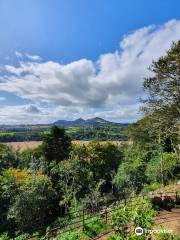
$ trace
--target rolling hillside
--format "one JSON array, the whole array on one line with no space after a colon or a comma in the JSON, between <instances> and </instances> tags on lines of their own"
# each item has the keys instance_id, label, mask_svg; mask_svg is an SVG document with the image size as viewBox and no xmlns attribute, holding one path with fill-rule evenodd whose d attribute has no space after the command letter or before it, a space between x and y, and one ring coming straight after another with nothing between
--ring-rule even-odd
<instances>
[{"instance_id":1,"label":"rolling hillside","mask_svg":"<svg viewBox=\"0 0 180 240\"><path fill-rule=\"evenodd\" d=\"M24 125L0 125L0 142L11 142L34 141L41 141L43 137L44 133L48 132L48 129L54 125L61 127L66 129L67 134L74 140L88 140L97 139L103 141L108 140L123 141L128 139L124 131L129 124L125 123L117 123L108 121L101 118L96 117L85 120L81 118L74 120L70 121L66 120L59 120L53 123L49 124L36 124L30 125L32 124Z\"/></svg>"}]
</instances>

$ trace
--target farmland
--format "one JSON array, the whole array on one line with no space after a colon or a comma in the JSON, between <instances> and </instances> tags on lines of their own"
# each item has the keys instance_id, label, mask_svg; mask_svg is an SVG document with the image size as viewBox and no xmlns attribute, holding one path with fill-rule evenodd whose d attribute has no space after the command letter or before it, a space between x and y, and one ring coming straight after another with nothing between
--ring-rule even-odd
<instances>
[{"instance_id":1,"label":"farmland","mask_svg":"<svg viewBox=\"0 0 180 240\"><path fill-rule=\"evenodd\" d=\"M22 151L28 149L35 149L41 145L42 143L42 141L25 141L23 142L7 142L6 145L7 145L13 149L15 150L19 150ZM74 144L83 145L88 145L91 141L75 140L71 142ZM109 141L112 143L119 146L125 143L128 143L125 141ZM99 143L104 144L106 143L106 141L102 141Z\"/></svg>"},{"instance_id":2,"label":"farmland","mask_svg":"<svg viewBox=\"0 0 180 240\"><path fill-rule=\"evenodd\" d=\"M66 134L73 140L78 140L87 141L97 139L95 140L104 141L108 140L115 141L126 141L127 139L126 129L128 125L120 125L108 124L104 123L100 125L99 124L97 125L93 123L87 126L82 125L78 126L70 126L64 127L66 131ZM45 134L49 132L49 130L50 126L45 129L40 128L34 129L27 127L29 128L20 129L14 128L0 129L0 142L15 142L38 141L42 141Z\"/></svg>"},{"instance_id":3,"label":"farmland","mask_svg":"<svg viewBox=\"0 0 180 240\"><path fill-rule=\"evenodd\" d=\"M10 142L6 143L8 146L15 150L19 150L22 151L28 149L34 149L41 145L43 143L40 141L26 141L22 142Z\"/></svg>"}]
</instances>

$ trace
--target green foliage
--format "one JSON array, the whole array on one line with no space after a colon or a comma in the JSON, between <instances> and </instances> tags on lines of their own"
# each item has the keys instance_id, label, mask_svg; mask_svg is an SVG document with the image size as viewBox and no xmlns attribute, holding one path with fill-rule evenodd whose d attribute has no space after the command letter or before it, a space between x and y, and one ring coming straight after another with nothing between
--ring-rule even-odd
<instances>
[{"instance_id":1,"label":"green foliage","mask_svg":"<svg viewBox=\"0 0 180 240\"><path fill-rule=\"evenodd\" d=\"M180 161L179 154L175 153L170 153L162 152L164 153L160 153L148 163L147 167L146 174L150 182L159 182L159 184L162 180L162 175L163 177L163 181L166 185L167 184L169 179L173 180L178 177L178 173L179 171L175 169L179 169L180 165ZM161 171L161 175L160 173Z\"/></svg>"},{"instance_id":2,"label":"green foliage","mask_svg":"<svg viewBox=\"0 0 180 240\"><path fill-rule=\"evenodd\" d=\"M101 190L103 183L104 185L104 180L100 180L100 181L96 183L97 182L93 182L89 189L88 195L87 193L84 198L83 200L82 198L82 204L85 208L90 207L91 209L98 208L99 205L103 203L105 204L106 200L106 198L102 196L102 190Z\"/></svg>"},{"instance_id":3,"label":"green foliage","mask_svg":"<svg viewBox=\"0 0 180 240\"><path fill-rule=\"evenodd\" d=\"M0 176L0 231L9 231L12 233L18 230L32 232L53 221L58 216L62 217L64 210L67 212L71 206L76 208L82 204L85 206L95 206L103 199L102 194L111 190L112 175L116 172L122 155L118 147L110 143L102 144L94 142L85 147L74 146L72 151L70 139L66 136L64 130L54 126L46 136L43 145L35 150L28 150L20 152L16 155L11 149L3 145L0 149L0 155L5 164L8 162ZM14 161L18 159L17 163ZM101 171L105 169L108 171Z\"/></svg>"},{"instance_id":4,"label":"green foliage","mask_svg":"<svg viewBox=\"0 0 180 240\"><path fill-rule=\"evenodd\" d=\"M98 126L92 125L82 126L78 126L68 127L65 129L66 133L71 139L76 140L94 140L94 139L102 141L114 140L117 141L126 141L127 139L127 135L125 131L125 130L129 124L119 124L121 125L111 123L107 124L103 123L104 124L98 124ZM3 132L0 132L0 142L13 142L34 141L42 141L45 135L49 132L48 127L48 126L44 128L36 126L36 130L34 129L18 129L14 128L13 130L11 129L7 129Z\"/></svg>"},{"instance_id":5,"label":"green foliage","mask_svg":"<svg viewBox=\"0 0 180 240\"><path fill-rule=\"evenodd\" d=\"M0 142L5 142L3 143L10 142L15 142L32 141L42 141L43 131L37 129L36 131L30 130L32 131L26 130L28 131L22 131L16 130L10 131L0 132Z\"/></svg>"},{"instance_id":6,"label":"green foliage","mask_svg":"<svg viewBox=\"0 0 180 240\"><path fill-rule=\"evenodd\" d=\"M56 240L79 240L79 234L76 232L66 232L68 233L61 234L56 237Z\"/></svg>"},{"instance_id":7,"label":"green foliage","mask_svg":"<svg viewBox=\"0 0 180 240\"><path fill-rule=\"evenodd\" d=\"M138 160L134 159L134 162L123 162L120 166L116 175L113 181L119 193L125 197L134 192L137 193L141 191L143 187L146 182L145 170L145 166L143 162L139 162Z\"/></svg>"},{"instance_id":8,"label":"green foliage","mask_svg":"<svg viewBox=\"0 0 180 240\"><path fill-rule=\"evenodd\" d=\"M97 217L95 217L89 220L85 221L84 232L88 237L92 238L100 234L107 232L108 227L103 221L103 220Z\"/></svg>"},{"instance_id":9,"label":"green foliage","mask_svg":"<svg viewBox=\"0 0 180 240\"><path fill-rule=\"evenodd\" d=\"M63 160L68 158L71 148L71 141L69 137L65 134L65 129L62 129L56 126L54 126L50 129L50 133L48 133L44 136L44 140L42 146L42 152L49 164L50 164L50 162L54 161L57 163Z\"/></svg>"},{"instance_id":10,"label":"green foliage","mask_svg":"<svg viewBox=\"0 0 180 240\"><path fill-rule=\"evenodd\" d=\"M180 67L180 41L177 41L177 43L173 43L171 48L166 55L153 62L150 69L153 74L151 77L145 79L144 84L144 88L148 96L144 101L144 106L142 110L153 122L151 126L151 132L156 133L156 137L157 141L161 141L161 144L169 143L169 149L178 150L179 129L179 116L180 112L179 89L179 79L180 75L179 71Z\"/></svg>"},{"instance_id":11,"label":"green foliage","mask_svg":"<svg viewBox=\"0 0 180 240\"><path fill-rule=\"evenodd\" d=\"M25 170L9 169L4 171L2 176L0 178L0 187L2 194L0 197L0 200L2 204L1 206L4 211L2 211L3 214L1 215L2 221L12 228L23 231L27 231L35 229L47 223L47 219L52 217L51 214L53 206L51 202L55 195L52 185L48 177L42 174L31 175Z\"/></svg>"},{"instance_id":12,"label":"green foliage","mask_svg":"<svg viewBox=\"0 0 180 240\"><path fill-rule=\"evenodd\" d=\"M35 149L28 149L21 152L19 152L20 161L18 165L18 167L22 169L25 168L29 168L31 172L35 173L40 172L45 172L45 171L47 167L46 165L47 165L43 156L42 157L42 152L41 147L39 147Z\"/></svg>"},{"instance_id":13,"label":"green foliage","mask_svg":"<svg viewBox=\"0 0 180 240\"><path fill-rule=\"evenodd\" d=\"M77 201L82 202L85 206L95 204L101 200L102 192L107 192L111 190L112 186L112 176L116 173L119 163L121 160L121 152L118 147L110 143L102 144L98 142L93 142L86 146L81 147L76 145L73 146L73 149L70 154L70 158L61 162L60 164L51 164L51 174L57 176L58 182L57 188L63 193L60 201L60 205L65 207L66 209L72 204L76 205ZM102 170L106 168L106 171Z\"/></svg>"},{"instance_id":14,"label":"green foliage","mask_svg":"<svg viewBox=\"0 0 180 240\"><path fill-rule=\"evenodd\" d=\"M18 165L19 160L18 155L14 152L13 151L13 150L6 145L0 143L0 173L2 169L6 169L12 167L17 167Z\"/></svg>"},{"instance_id":15,"label":"green foliage","mask_svg":"<svg viewBox=\"0 0 180 240\"><path fill-rule=\"evenodd\" d=\"M30 234L26 233L17 232L15 237L14 240L26 240L30 238L32 236Z\"/></svg>"},{"instance_id":16,"label":"green foliage","mask_svg":"<svg viewBox=\"0 0 180 240\"><path fill-rule=\"evenodd\" d=\"M77 201L85 196L89 190L90 185L92 181L92 173L89 167L88 163L83 160L71 159L73 160L67 160L60 163L59 166L57 173L59 177L59 181L58 185L59 189L63 192L62 198L59 205L63 206L63 204L66 208L70 205L71 201Z\"/></svg>"},{"instance_id":17,"label":"green foliage","mask_svg":"<svg viewBox=\"0 0 180 240\"><path fill-rule=\"evenodd\" d=\"M161 187L163 186L159 183L157 182L152 182L152 183L144 185L143 192L144 194L148 194L149 192L154 191L160 188Z\"/></svg>"},{"instance_id":18,"label":"green foliage","mask_svg":"<svg viewBox=\"0 0 180 240\"><path fill-rule=\"evenodd\" d=\"M124 239L120 236L111 236L107 239L110 240L122 240Z\"/></svg>"},{"instance_id":19,"label":"green foliage","mask_svg":"<svg viewBox=\"0 0 180 240\"><path fill-rule=\"evenodd\" d=\"M119 148L111 143L109 142L105 144L101 144L98 142L92 142L88 145L87 149L88 153L88 159L90 166L91 170L93 173L93 179L98 182L99 180L104 179L105 181L105 189L110 190L111 188L113 175L115 174L117 170L122 158L122 154ZM103 170L105 169L106 171Z\"/></svg>"},{"instance_id":20,"label":"green foliage","mask_svg":"<svg viewBox=\"0 0 180 240\"><path fill-rule=\"evenodd\" d=\"M10 239L7 233L2 233L4 234L0 235L0 240L10 240Z\"/></svg>"},{"instance_id":21,"label":"green foliage","mask_svg":"<svg viewBox=\"0 0 180 240\"><path fill-rule=\"evenodd\" d=\"M153 217L156 216L156 212L153 209L150 203L147 199L140 197L139 197L130 202L128 202L128 204L124 206L120 206L117 210L113 211L110 216L113 228L123 237L127 236L128 233L126 232L127 228L129 228L134 227L132 228L140 227L149 229L153 224Z\"/></svg>"},{"instance_id":22,"label":"green foliage","mask_svg":"<svg viewBox=\"0 0 180 240\"><path fill-rule=\"evenodd\" d=\"M169 233L159 233L161 234L156 234L155 239L156 240L180 240L180 236L171 234Z\"/></svg>"}]
</instances>

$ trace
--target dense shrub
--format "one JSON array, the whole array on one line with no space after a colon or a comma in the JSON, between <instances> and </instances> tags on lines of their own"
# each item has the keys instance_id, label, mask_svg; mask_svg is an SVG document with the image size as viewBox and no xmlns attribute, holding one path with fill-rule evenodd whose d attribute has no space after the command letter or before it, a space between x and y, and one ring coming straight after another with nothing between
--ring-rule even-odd
<instances>
[{"instance_id":1,"label":"dense shrub","mask_svg":"<svg viewBox=\"0 0 180 240\"><path fill-rule=\"evenodd\" d=\"M7 224L11 231L16 229L23 231L32 231L43 226L48 223L48 218L52 218L51 213L53 206L51 201L55 195L51 182L47 176L43 174L37 173L39 174L30 175L27 170L20 170L12 168L3 172L2 176L0 178L0 187L2 194L0 197L2 204L0 207L5 210L3 216L3 221Z\"/></svg>"},{"instance_id":2,"label":"dense shrub","mask_svg":"<svg viewBox=\"0 0 180 240\"><path fill-rule=\"evenodd\" d=\"M125 237L127 236L130 229L138 227L149 229L152 227L153 223L153 219L156 215L156 211L152 208L150 201L141 197L137 197L139 198L135 199L131 202L127 203L127 205L119 207L118 209L112 212L110 216L113 228L121 235L119 236Z\"/></svg>"}]
</instances>

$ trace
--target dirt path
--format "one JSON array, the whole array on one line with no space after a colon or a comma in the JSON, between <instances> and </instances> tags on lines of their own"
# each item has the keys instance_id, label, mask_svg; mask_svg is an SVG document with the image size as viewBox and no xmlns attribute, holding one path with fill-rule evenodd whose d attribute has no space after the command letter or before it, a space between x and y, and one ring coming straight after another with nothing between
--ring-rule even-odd
<instances>
[{"instance_id":1,"label":"dirt path","mask_svg":"<svg viewBox=\"0 0 180 240\"><path fill-rule=\"evenodd\" d=\"M165 229L172 231L173 234L180 234L180 209L172 209L171 211L167 211L165 210L161 211L157 217L156 217L155 221L157 225L157 226L161 226Z\"/></svg>"},{"instance_id":2,"label":"dirt path","mask_svg":"<svg viewBox=\"0 0 180 240\"><path fill-rule=\"evenodd\" d=\"M109 232L108 234L104 235L97 239L100 240L107 240L110 236L114 236L115 235L113 231Z\"/></svg>"}]
</instances>

